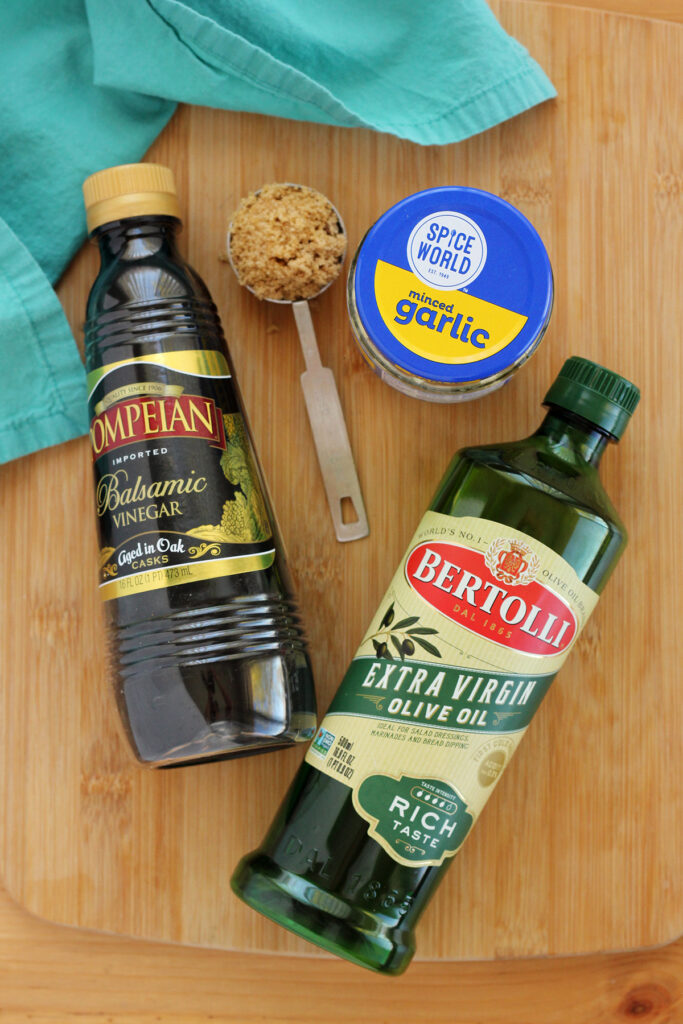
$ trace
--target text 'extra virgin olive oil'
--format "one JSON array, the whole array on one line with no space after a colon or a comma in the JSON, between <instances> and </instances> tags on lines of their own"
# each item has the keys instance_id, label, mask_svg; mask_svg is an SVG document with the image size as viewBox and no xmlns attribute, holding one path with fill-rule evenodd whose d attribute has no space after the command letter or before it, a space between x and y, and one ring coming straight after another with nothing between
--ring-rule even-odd
<instances>
[{"instance_id":1,"label":"text 'extra virgin olive oil'","mask_svg":"<svg viewBox=\"0 0 683 1024\"><path fill-rule=\"evenodd\" d=\"M324 948L361 965L395 975L405 968L415 951L414 926L507 765L533 715L588 618L626 542L626 533L599 480L597 466L608 441L618 441L639 399L638 389L621 377L583 358L569 358L546 396L547 415L534 435L512 443L469 448L457 453L411 543L262 846L240 862L232 881L235 892L255 909Z\"/></svg>"},{"instance_id":2,"label":"text 'extra virgin olive oil'","mask_svg":"<svg viewBox=\"0 0 683 1024\"><path fill-rule=\"evenodd\" d=\"M269 499L260 472L217 312L204 283L178 253L179 209L171 170L157 165L139 164L111 168L94 174L83 184L90 236L99 246L102 265L87 302L86 346L90 425L100 549L100 594L104 602L116 696L123 723L137 758L148 765L169 766L273 749L311 738L315 729L315 697L307 649Z\"/></svg>"}]
</instances>

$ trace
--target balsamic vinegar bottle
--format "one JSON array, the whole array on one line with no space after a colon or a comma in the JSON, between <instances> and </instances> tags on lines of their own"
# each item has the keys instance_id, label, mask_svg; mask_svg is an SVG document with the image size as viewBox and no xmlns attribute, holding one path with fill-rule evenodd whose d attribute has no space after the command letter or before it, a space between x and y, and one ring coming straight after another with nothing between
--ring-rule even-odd
<instances>
[{"instance_id":1,"label":"balsamic vinegar bottle","mask_svg":"<svg viewBox=\"0 0 683 1024\"><path fill-rule=\"evenodd\" d=\"M284 558L215 306L203 282L178 254L179 209L171 170L150 163L104 169L85 180L84 191L90 236L99 246L102 265L87 302L86 362L99 543L100 593L104 603L116 697L123 722L136 757L147 765L170 766L279 748L312 737L316 721L314 688L305 641Z\"/></svg>"},{"instance_id":2,"label":"balsamic vinegar bottle","mask_svg":"<svg viewBox=\"0 0 683 1024\"><path fill-rule=\"evenodd\" d=\"M413 539L262 846L239 863L232 882L234 891L255 909L320 946L362 966L396 975L405 968L415 952L414 926L510 760L530 720L593 609L625 545L626 532L600 483L596 467L609 441L618 441L640 398L636 386L585 358L571 357L546 395L547 416L533 436L511 443L469 448L457 453Z\"/></svg>"}]
</instances>

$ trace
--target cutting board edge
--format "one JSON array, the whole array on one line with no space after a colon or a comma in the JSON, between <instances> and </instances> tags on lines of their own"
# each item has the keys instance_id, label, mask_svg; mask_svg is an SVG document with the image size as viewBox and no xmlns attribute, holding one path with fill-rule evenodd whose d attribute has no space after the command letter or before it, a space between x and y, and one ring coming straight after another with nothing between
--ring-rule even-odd
<instances>
[{"instance_id":1,"label":"cutting board edge","mask_svg":"<svg viewBox=\"0 0 683 1024\"><path fill-rule=\"evenodd\" d=\"M5 877L4 865L0 865L0 885L17 907L37 920L60 928L127 940L218 952L317 960L323 959L332 961L338 958L321 949L315 952L305 950L253 949L238 946L188 942L153 935L135 934L62 921L41 912L15 893ZM683 938L683 925L680 930L660 941L639 946L624 946L579 950L550 952L542 951L529 954L517 954L485 956L447 957L423 957L417 950L413 962L428 963L490 963L522 960L526 961L626 954L649 952L664 949Z\"/></svg>"}]
</instances>

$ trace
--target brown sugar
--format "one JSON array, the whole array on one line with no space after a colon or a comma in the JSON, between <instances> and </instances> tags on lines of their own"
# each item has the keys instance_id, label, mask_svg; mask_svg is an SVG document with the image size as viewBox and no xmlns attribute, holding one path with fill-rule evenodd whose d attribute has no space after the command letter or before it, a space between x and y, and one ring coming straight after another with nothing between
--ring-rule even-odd
<instances>
[{"instance_id":1,"label":"brown sugar","mask_svg":"<svg viewBox=\"0 0 683 1024\"><path fill-rule=\"evenodd\" d=\"M346 237L334 207L321 193L307 187L285 184L270 184L242 199L232 219L230 238L230 257L239 281L261 299L293 301L311 298L323 289L339 274L346 250Z\"/></svg>"}]
</instances>

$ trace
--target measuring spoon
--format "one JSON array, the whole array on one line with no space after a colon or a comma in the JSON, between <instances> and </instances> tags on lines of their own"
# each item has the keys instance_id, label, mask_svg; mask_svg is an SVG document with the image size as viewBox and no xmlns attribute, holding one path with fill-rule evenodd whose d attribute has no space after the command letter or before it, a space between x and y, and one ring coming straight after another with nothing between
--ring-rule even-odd
<instances>
[{"instance_id":1,"label":"measuring spoon","mask_svg":"<svg viewBox=\"0 0 683 1024\"><path fill-rule=\"evenodd\" d=\"M369 527L340 400L332 371L322 365L318 348L308 299L293 301L257 296L273 303L292 306L306 367L305 372L301 374L301 384L327 498L337 540L341 542L353 541L369 535ZM227 254L229 262L239 281L239 276L233 262L231 252L232 222L227 234ZM342 218L334 205L330 203L345 239L346 232ZM350 503L353 512L344 523L344 500ZM310 299L317 298L335 281L334 277ZM291 189L304 187L286 183ZM341 273L343 258L338 266Z\"/></svg>"}]
</instances>

